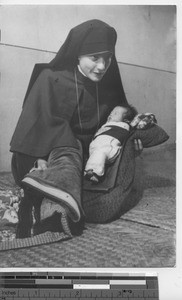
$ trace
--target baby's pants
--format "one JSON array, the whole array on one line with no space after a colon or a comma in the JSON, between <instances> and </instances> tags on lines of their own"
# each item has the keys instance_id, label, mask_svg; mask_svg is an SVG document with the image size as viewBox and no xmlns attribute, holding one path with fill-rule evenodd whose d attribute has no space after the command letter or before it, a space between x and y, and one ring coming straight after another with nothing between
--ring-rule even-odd
<instances>
[{"instance_id":1,"label":"baby's pants","mask_svg":"<svg viewBox=\"0 0 182 300\"><path fill-rule=\"evenodd\" d=\"M100 176L104 175L105 169L105 164L108 163L112 163L119 154L121 149L121 143L117 139L112 137L108 135L100 135L93 140L90 145L89 152L89 158L87 162L85 167L85 171L91 170L99 176Z\"/></svg>"}]
</instances>

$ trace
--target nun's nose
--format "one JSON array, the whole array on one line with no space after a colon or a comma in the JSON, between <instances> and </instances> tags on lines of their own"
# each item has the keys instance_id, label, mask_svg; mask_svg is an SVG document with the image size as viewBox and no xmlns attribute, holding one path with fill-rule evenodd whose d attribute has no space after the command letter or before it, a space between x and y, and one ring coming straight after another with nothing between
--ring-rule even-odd
<instances>
[{"instance_id":1,"label":"nun's nose","mask_svg":"<svg viewBox=\"0 0 182 300\"><path fill-rule=\"evenodd\" d=\"M105 59L103 58L99 58L97 62L97 66L98 70L101 70L99 71L105 70L106 64Z\"/></svg>"}]
</instances>

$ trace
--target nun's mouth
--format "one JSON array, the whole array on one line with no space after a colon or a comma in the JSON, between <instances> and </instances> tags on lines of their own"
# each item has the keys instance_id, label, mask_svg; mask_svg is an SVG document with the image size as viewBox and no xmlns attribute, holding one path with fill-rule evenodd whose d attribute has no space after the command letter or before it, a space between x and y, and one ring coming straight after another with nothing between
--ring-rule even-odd
<instances>
[{"instance_id":1,"label":"nun's mouth","mask_svg":"<svg viewBox=\"0 0 182 300\"><path fill-rule=\"evenodd\" d=\"M94 72L92 71L89 76L90 79L94 81L100 81L103 77L105 73L106 72Z\"/></svg>"},{"instance_id":2,"label":"nun's mouth","mask_svg":"<svg viewBox=\"0 0 182 300\"><path fill-rule=\"evenodd\" d=\"M95 75L99 77L101 77L106 73L104 72L94 72Z\"/></svg>"}]
</instances>

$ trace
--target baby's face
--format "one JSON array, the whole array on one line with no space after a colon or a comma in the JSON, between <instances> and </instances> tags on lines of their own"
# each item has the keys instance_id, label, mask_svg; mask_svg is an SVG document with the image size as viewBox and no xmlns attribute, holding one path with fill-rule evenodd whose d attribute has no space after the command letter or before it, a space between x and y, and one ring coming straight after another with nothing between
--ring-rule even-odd
<instances>
[{"instance_id":1,"label":"baby's face","mask_svg":"<svg viewBox=\"0 0 182 300\"><path fill-rule=\"evenodd\" d=\"M123 107L117 107L114 109L113 110L109 116L107 121L112 122L110 121L115 122L120 122L124 120L124 117L127 112L127 108Z\"/></svg>"}]
</instances>

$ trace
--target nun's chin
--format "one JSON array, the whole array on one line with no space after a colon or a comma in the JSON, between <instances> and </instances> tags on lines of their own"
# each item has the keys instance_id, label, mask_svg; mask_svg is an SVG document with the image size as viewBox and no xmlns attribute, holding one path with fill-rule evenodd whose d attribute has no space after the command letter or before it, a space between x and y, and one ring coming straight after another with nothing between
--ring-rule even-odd
<instances>
[{"instance_id":1,"label":"nun's chin","mask_svg":"<svg viewBox=\"0 0 182 300\"><path fill-rule=\"evenodd\" d=\"M100 82L98 81L102 80L103 76L104 78L105 73L91 73L86 76L91 80L95 82Z\"/></svg>"}]
</instances>

